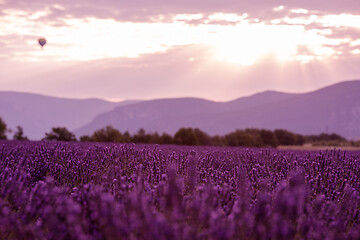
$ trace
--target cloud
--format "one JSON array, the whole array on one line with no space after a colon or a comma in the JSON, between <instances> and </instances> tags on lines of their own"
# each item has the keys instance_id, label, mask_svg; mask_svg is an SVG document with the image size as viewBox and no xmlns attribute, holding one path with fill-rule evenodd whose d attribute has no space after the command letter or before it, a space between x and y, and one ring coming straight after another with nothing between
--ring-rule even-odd
<instances>
[{"instance_id":1,"label":"cloud","mask_svg":"<svg viewBox=\"0 0 360 240\"><path fill-rule=\"evenodd\" d=\"M357 23L360 19L358 0L330 1L319 0L321 1L298 0L283 2L272 0L239 1L231 0L217 1L213 0L187 1L161 0L151 1L143 0L125 1L105 0L100 2L93 0L79 0L75 1L65 0L60 1L36 0L29 2L17 0L4 2L1 12L3 16L0 20L5 23L0 29L2 35L6 35L5 24L13 28L14 22L23 21L16 25L22 25L22 35L26 35L30 28L35 34L35 29L40 33L49 30L48 28L75 27L82 21L92 21L88 19L105 19L125 23L133 22L140 23L171 23L179 22L191 25L207 25L218 26L223 25L256 24L302 26L307 30L331 30L340 34L340 30L347 29L347 36L356 32L359 28ZM351 36L353 40L357 36Z\"/></svg>"},{"instance_id":2,"label":"cloud","mask_svg":"<svg viewBox=\"0 0 360 240\"><path fill-rule=\"evenodd\" d=\"M332 82L360 77L358 69L350 67L359 62L360 44L357 43L360 36L359 19L359 0L330 1L296 0L291 1L265 0L244 1L226 0L222 1L214 0L185 1L165 0L149 1L145 0L121 1L109 0L99 1L91 0L63 1L34 0L30 2L16 0L0 2L0 58L1 66L8 66L0 73L2 89L20 89L24 91L45 92L56 95L88 97L93 96L112 98L146 98L180 96L195 96L218 99L229 99L268 88L278 90L294 89L307 90L330 84L316 79L325 79ZM45 46L46 50L42 51L35 40L45 34L49 44ZM220 54L218 58L214 58L216 47ZM266 80L263 76L271 76L275 81ZM227 61L234 57L237 63ZM288 61L279 61L283 57Z\"/></svg>"},{"instance_id":3,"label":"cloud","mask_svg":"<svg viewBox=\"0 0 360 240\"><path fill-rule=\"evenodd\" d=\"M305 11L315 11L329 14L350 13L359 14L359 0L328 1L324 0L315 1L311 0L305 0L283 1L282 3L277 0L260 0L248 1L226 0L221 1L215 0L202 0L194 1L186 0L182 1L168 0L137 0L127 1L105 0L100 2L95 0L79 0L75 1L69 0L56 1L40 0L34 0L30 2L26 2L19 0L5 1L3 9L8 8L29 11L40 11L46 9L50 10L51 14L43 19L52 20L60 19L65 17L80 18L88 17L107 18L112 18L121 21L143 21L147 22L152 21L156 21L160 19L171 19L173 15L182 14L209 14L217 12L221 12L241 15L245 13L249 14L250 18L274 18L284 11L273 11L282 5L284 10L292 9L296 13L302 13Z\"/></svg>"}]
</instances>

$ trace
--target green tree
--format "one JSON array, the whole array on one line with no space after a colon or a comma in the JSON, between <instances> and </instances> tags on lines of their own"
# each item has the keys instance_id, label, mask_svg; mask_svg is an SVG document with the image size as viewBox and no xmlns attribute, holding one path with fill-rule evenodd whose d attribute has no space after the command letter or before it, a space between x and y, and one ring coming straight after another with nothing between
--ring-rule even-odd
<instances>
[{"instance_id":1,"label":"green tree","mask_svg":"<svg viewBox=\"0 0 360 240\"><path fill-rule=\"evenodd\" d=\"M297 136L291 132L288 131L283 129L276 129L274 132L278 141L279 144L282 145L295 145L297 141Z\"/></svg>"},{"instance_id":2,"label":"green tree","mask_svg":"<svg viewBox=\"0 0 360 240\"><path fill-rule=\"evenodd\" d=\"M295 134L295 145L303 145L305 142L305 138L304 136L299 134Z\"/></svg>"},{"instance_id":3,"label":"green tree","mask_svg":"<svg viewBox=\"0 0 360 240\"><path fill-rule=\"evenodd\" d=\"M261 130L254 128L246 128L244 132L250 136L251 136L252 140L251 147L262 147L266 146L266 143L265 145L261 136Z\"/></svg>"},{"instance_id":4,"label":"green tree","mask_svg":"<svg viewBox=\"0 0 360 240\"><path fill-rule=\"evenodd\" d=\"M153 137L149 134L146 134L145 130L142 128L140 129L139 129L137 133L133 136L132 141L135 143L150 143L152 138Z\"/></svg>"},{"instance_id":5,"label":"green tree","mask_svg":"<svg viewBox=\"0 0 360 240\"><path fill-rule=\"evenodd\" d=\"M83 135L85 136L81 136L79 140L82 142L88 142L92 141L92 139L90 136L86 135Z\"/></svg>"},{"instance_id":6,"label":"green tree","mask_svg":"<svg viewBox=\"0 0 360 240\"><path fill-rule=\"evenodd\" d=\"M181 145L199 145L199 143L196 135L192 128L181 128L175 133L174 138L175 143Z\"/></svg>"},{"instance_id":7,"label":"green tree","mask_svg":"<svg viewBox=\"0 0 360 240\"><path fill-rule=\"evenodd\" d=\"M198 128L196 128L193 130L195 134L199 145L205 146L209 146L212 145L211 138L208 134L202 131Z\"/></svg>"},{"instance_id":8,"label":"green tree","mask_svg":"<svg viewBox=\"0 0 360 240\"><path fill-rule=\"evenodd\" d=\"M54 127L56 128L52 128L52 130L50 133L46 133L46 135L44 139L42 140L48 140L65 141L76 141L76 138L74 134L69 131L64 127Z\"/></svg>"},{"instance_id":9,"label":"green tree","mask_svg":"<svg viewBox=\"0 0 360 240\"><path fill-rule=\"evenodd\" d=\"M220 136L216 135L216 136L211 137L211 145L218 146L226 146L226 140L224 136Z\"/></svg>"},{"instance_id":10,"label":"green tree","mask_svg":"<svg viewBox=\"0 0 360 240\"><path fill-rule=\"evenodd\" d=\"M7 139L6 134L7 126L4 121L3 121L1 117L0 118L0 139Z\"/></svg>"},{"instance_id":11,"label":"green tree","mask_svg":"<svg viewBox=\"0 0 360 240\"><path fill-rule=\"evenodd\" d=\"M278 141L276 137L275 133L269 130L262 129L261 131L260 129L260 136L264 145L266 146L277 147L278 145Z\"/></svg>"},{"instance_id":12,"label":"green tree","mask_svg":"<svg viewBox=\"0 0 360 240\"><path fill-rule=\"evenodd\" d=\"M341 141L345 141L347 140L343 137L337 134L334 133L330 134L322 133L318 135L312 135L306 136L306 138L308 142L325 141L332 141L336 140Z\"/></svg>"},{"instance_id":13,"label":"green tree","mask_svg":"<svg viewBox=\"0 0 360 240\"><path fill-rule=\"evenodd\" d=\"M254 138L250 133L241 130L237 130L234 132L232 132L226 135L225 134L226 145L231 146L239 146L254 147L256 146L256 142Z\"/></svg>"},{"instance_id":14,"label":"green tree","mask_svg":"<svg viewBox=\"0 0 360 240\"><path fill-rule=\"evenodd\" d=\"M174 142L173 137L170 135L166 133L163 133L160 137L160 142L158 143L163 144L173 144Z\"/></svg>"},{"instance_id":15,"label":"green tree","mask_svg":"<svg viewBox=\"0 0 360 240\"><path fill-rule=\"evenodd\" d=\"M153 143L158 144L160 143L160 137L158 133L156 131L155 133L149 134L150 138L149 143Z\"/></svg>"},{"instance_id":16,"label":"green tree","mask_svg":"<svg viewBox=\"0 0 360 240\"><path fill-rule=\"evenodd\" d=\"M15 133L14 134L13 139L16 140L27 140L29 139L25 136L24 135L23 128L21 126L17 126L17 129Z\"/></svg>"},{"instance_id":17,"label":"green tree","mask_svg":"<svg viewBox=\"0 0 360 240\"><path fill-rule=\"evenodd\" d=\"M122 137L123 137L123 142L131 142L131 136L129 132L127 131L125 132L124 133Z\"/></svg>"},{"instance_id":18,"label":"green tree","mask_svg":"<svg viewBox=\"0 0 360 240\"><path fill-rule=\"evenodd\" d=\"M121 132L111 126L106 126L106 127L101 129L94 132L91 138L93 141L98 142L122 142L123 138Z\"/></svg>"}]
</instances>

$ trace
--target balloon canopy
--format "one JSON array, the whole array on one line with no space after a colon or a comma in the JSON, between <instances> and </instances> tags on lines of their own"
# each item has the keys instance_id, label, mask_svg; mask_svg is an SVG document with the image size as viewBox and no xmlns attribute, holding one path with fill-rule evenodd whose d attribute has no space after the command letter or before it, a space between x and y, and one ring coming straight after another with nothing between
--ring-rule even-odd
<instances>
[{"instance_id":1,"label":"balloon canopy","mask_svg":"<svg viewBox=\"0 0 360 240\"><path fill-rule=\"evenodd\" d=\"M42 48L46 43L46 39L44 38L40 38L39 37L38 42L41 46Z\"/></svg>"}]
</instances>

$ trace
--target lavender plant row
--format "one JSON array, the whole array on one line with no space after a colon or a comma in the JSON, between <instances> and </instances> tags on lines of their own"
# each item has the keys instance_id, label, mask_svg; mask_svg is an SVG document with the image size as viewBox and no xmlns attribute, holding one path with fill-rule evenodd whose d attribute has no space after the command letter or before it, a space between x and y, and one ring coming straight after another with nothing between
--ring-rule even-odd
<instances>
[{"instance_id":1,"label":"lavender plant row","mask_svg":"<svg viewBox=\"0 0 360 240\"><path fill-rule=\"evenodd\" d=\"M337 150L319 152L291 151L280 151L273 149L219 148L213 147L189 147L152 145L36 142L20 142L2 141L0 147L0 239L160 239L360 239L359 213L360 209L360 152L345 152Z\"/></svg>"}]
</instances>

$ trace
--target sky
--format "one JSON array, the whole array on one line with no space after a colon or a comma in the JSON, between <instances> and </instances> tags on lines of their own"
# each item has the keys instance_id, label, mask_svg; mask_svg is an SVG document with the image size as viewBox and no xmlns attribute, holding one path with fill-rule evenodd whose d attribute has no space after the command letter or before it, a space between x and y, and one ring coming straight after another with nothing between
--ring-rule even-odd
<instances>
[{"instance_id":1,"label":"sky","mask_svg":"<svg viewBox=\"0 0 360 240\"><path fill-rule=\"evenodd\" d=\"M0 0L0 91L16 91L36 93L59 97L78 98L96 97L114 101L128 99L149 99L183 97L197 97L217 101L226 101L268 90L298 93L310 91L342 81L360 79L360 0L294 0L290 1L270 0L199 0L195 1L153 0L70 0ZM47 42L43 48L38 44L38 39L44 37Z\"/></svg>"}]
</instances>

